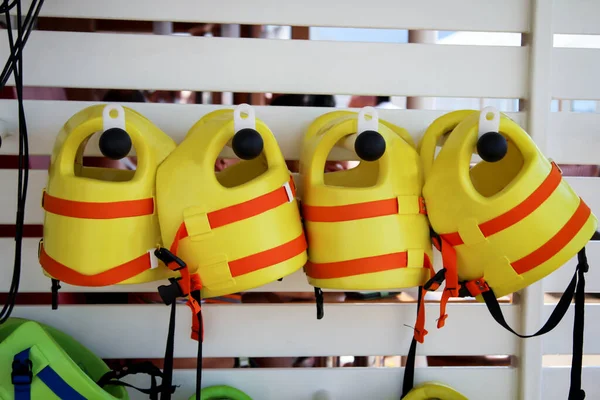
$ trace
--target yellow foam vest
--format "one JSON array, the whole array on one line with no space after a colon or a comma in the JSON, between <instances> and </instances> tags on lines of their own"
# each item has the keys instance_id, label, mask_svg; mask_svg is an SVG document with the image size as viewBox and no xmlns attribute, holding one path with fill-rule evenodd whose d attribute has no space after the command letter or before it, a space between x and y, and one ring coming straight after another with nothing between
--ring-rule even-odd
<instances>
[{"instance_id":1,"label":"yellow foam vest","mask_svg":"<svg viewBox=\"0 0 600 400\"><path fill-rule=\"evenodd\" d=\"M291 177L274 135L261 120L255 118L253 109L245 104L233 110L219 110L206 115L192 127L184 140L158 169L157 181L159 217L164 243L174 251L187 265L191 274L198 274L202 285L201 295L206 298L243 291L277 280L301 268L306 262L306 245ZM241 135L250 132L264 149L258 153L216 174L214 167L217 157L230 140L244 139Z\"/></svg>"},{"instance_id":2,"label":"yellow foam vest","mask_svg":"<svg viewBox=\"0 0 600 400\"><path fill-rule=\"evenodd\" d=\"M446 385L435 382L428 382L413 388L402 400L428 400L432 399L449 400L469 400L469 399L454 389Z\"/></svg>"},{"instance_id":3,"label":"yellow foam vest","mask_svg":"<svg viewBox=\"0 0 600 400\"><path fill-rule=\"evenodd\" d=\"M588 207L575 193L561 175L559 168L543 156L530 137L516 122L490 108L482 111L457 111L444 115L431 124L424 136L420 148L425 174L424 194L432 227L446 246L452 246L456 252L456 266L459 280L476 286L485 280L497 298L517 291L543 278L564 264L581 250L590 239L597 227L597 220ZM505 155L498 160L482 161L471 167L471 158L474 150L489 131L497 136L486 138L494 141L501 138L498 133L505 138ZM445 142L435 158L436 145L445 136Z\"/></svg>"},{"instance_id":4,"label":"yellow foam vest","mask_svg":"<svg viewBox=\"0 0 600 400\"><path fill-rule=\"evenodd\" d=\"M343 111L327 113L314 121L305 135L300 167L303 184L302 210L309 246L309 263L304 267L310 284L316 287L353 290L370 290L415 287L423 284L430 278L431 245L425 207L421 196L422 174L419 158L410 135L403 129L378 118L375 110L369 107L359 113ZM330 152L336 145L353 149L362 160L356 168L324 174L325 163Z\"/></svg>"},{"instance_id":5,"label":"yellow foam vest","mask_svg":"<svg viewBox=\"0 0 600 400\"><path fill-rule=\"evenodd\" d=\"M155 258L153 252L160 242L160 233L154 200L155 192L155 179L157 167L175 147L173 140L147 119L133 110L116 105L95 105L82 110L68 120L58 135L52 154L47 186L43 194L43 206L45 213L43 240L40 245L40 262L47 275L70 284L82 286L100 286L139 283L166 278L175 275ZM83 166L83 151L90 137L97 132L114 132L123 137L129 137L137 155L137 167L136 171Z\"/></svg>"}]
</instances>

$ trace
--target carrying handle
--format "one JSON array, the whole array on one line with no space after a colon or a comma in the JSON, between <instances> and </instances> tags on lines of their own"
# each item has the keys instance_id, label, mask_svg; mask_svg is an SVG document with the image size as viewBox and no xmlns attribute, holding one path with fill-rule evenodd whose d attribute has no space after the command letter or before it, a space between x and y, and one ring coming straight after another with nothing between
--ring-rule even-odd
<instances>
[{"instance_id":1,"label":"carrying handle","mask_svg":"<svg viewBox=\"0 0 600 400\"><path fill-rule=\"evenodd\" d=\"M421 157L425 180L429 176L434 162L437 145L439 141L445 134L449 133L462 121L469 115L477 111L469 110L461 110L448 113L435 120L426 130L419 146L419 150Z\"/></svg>"}]
</instances>

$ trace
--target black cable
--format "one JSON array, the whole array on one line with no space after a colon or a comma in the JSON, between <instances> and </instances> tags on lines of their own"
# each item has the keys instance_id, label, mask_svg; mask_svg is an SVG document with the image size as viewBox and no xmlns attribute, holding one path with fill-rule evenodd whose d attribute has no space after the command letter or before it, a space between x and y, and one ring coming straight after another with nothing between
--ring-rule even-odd
<instances>
[{"instance_id":1,"label":"black cable","mask_svg":"<svg viewBox=\"0 0 600 400\"><path fill-rule=\"evenodd\" d=\"M4 5L4 4L0 6L0 12L5 13L6 11L10 11L12 9L16 6L18 0L14 0L11 4L7 5Z\"/></svg>"},{"instance_id":2,"label":"black cable","mask_svg":"<svg viewBox=\"0 0 600 400\"><path fill-rule=\"evenodd\" d=\"M34 26L44 1L45 0L34 0L31 4L25 19L24 23L20 24L25 26L24 29L26 32L24 37L20 36L15 43L16 48L15 52L11 51L11 55L8 60L0 76L0 87L4 87L10 77L16 58L22 51ZM17 0L17 4L20 4L20 0Z\"/></svg>"},{"instance_id":3,"label":"black cable","mask_svg":"<svg viewBox=\"0 0 600 400\"><path fill-rule=\"evenodd\" d=\"M19 142L17 196L17 204L15 242L15 253L12 279L7 299L0 312L0 324L6 321L10 316L15 305L20 281L23 232L24 224L25 207L29 174L29 154L28 137L23 100L23 48L39 14L43 0L33 0L23 21L21 0L13 0L10 4L7 0L3 0L0 11L4 13L6 20L7 33L9 41L10 54L5 64L0 83L0 90L4 87L10 76L13 75L17 94L19 130ZM10 11L16 7L16 23L17 37L14 39Z\"/></svg>"}]
</instances>

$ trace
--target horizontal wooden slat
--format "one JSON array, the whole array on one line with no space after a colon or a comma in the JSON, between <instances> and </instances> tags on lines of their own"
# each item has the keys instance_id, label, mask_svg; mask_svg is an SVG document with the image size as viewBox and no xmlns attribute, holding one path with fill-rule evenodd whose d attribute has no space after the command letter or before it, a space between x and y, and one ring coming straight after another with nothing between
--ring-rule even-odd
<instances>
[{"instance_id":1,"label":"horizontal wooden slat","mask_svg":"<svg viewBox=\"0 0 600 400\"><path fill-rule=\"evenodd\" d=\"M543 350L544 354L572 354L572 344L574 309L572 304L570 309L561 322L555 329L543 337ZM597 322L600 321L600 303L586 303L585 312L585 329L584 354L590 355L595 354L600 354L600 344L596 338L600 337L600 324ZM544 307L544 320L547 319L551 312L554 308L556 304L546 304Z\"/></svg>"},{"instance_id":2,"label":"horizontal wooden slat","mask_svg":"<svg viewBox=\"0 0 600 400\"><path fill-rule=\"evenodd\" d=\"M528 53L525 47L445 46L432 45L247 39L57 32L33 32L27 44L24 61L24 85L84 88L113 88L218 91L347 94L519 98L526 96ZM0 47L0 58L6 58L9 53L7 40ZM486 68L481 68L481 60L486 60Z\"/></svg>"},{"instance_id":3,"label":"horizontal wooden slat","mask_svg":"<svg viewBox=\"0 0 600 400\"><path fill-rule=\"evenodd\" d=\"M203 387L226 384L242 390L255 400L311 400L318 391L327 391L330 396L329 400L348 400L361 399L376 400L399 399L401 394L401 386L404 372L404 368L349 368L303 369L227 369L203 371ZM482 387L473 382L485 382L485 400L514 400L516 395L517 376L515 368L433 368L416 368L415 373L415 384L427 382L442 382L451 386L473 400L481 400ZM195 389L195 371L187 370L175 370L174 383L179 386L173 396L173 400L187 400ZM145 375L125 380L143 388L148 386L148 379ZM130 391L131 400L147 399L147 395L140 395L139 392ZM565 397L544 397L544 400L565 399Z\"/></svg>"},{"instance_id":4,"label":"horizontal wooden slat","mask_svg":"<svg viewBox=\"0 0 600 400\"><path fill-rule=\"evenodd\" d=\"M266 305L204 305L205 338L204 357L264 356L389 355L405 355L409 349L416 312L416 304L325 304L325 319L317 320L314 304L287 304ZM63 306L53 312L49 306L22 306L15 308L13 316L32 319L52 325L74 336L102 358L116 358L163 357L169 317L169 306L157 305L97 306ZM438 305L432 304L425 307L429 317L427 325L429 331L424 344L417 349L421 355L470 355L493 354L502 355L515 354L517 350L517 338L497 325L483 304L451 304L448 309L449 315L444 329L435 329L435 318L439 311ZM190 339L191 314L187 305L178 306L175 340L175 357L195 357L197 349L196 342ZM505 314L511 326L518 326L518 306L502 305Z\"/></svg>"},{"instance_id":5,"label":"horizontal wooden slat","mask_svg":"<svg viewBox=\"0 0 600 400\"><path fill-rule=\"evenodd\" d=\"M30 143L30 154L50 154L57 134L68 119L80 110L97 103L72 101L26 101L25 106ZM302 140L306 130L313 120L321 115L334 110L330 108L256 106L256 115L267 124L275 135L282 152L286 159L298 159L300 155ZM224 106L139 103L123 103L127 106L139 112L151 120L160 128L179 142L184 138L188 131L201 117L214 110L231 107ZM378 109L380 118L405 128L417 142L428 125L446 112L427 110L396 110ZM13 100L0 100L0 120L4 121L12 136L5 139L0 150L0 154L18 154L18 140L15 135L18 125L17 103ZM351 159L356 157L341 149L331 154L333 159ZM525 113L509 113L508 115L520 124L525 124ZM86 148L86 154L101 155L97 147ZM235 156L228 149L222 156Z\"/></svg>"},{"instance_id":6,"label":"horizontal wooden slat","mask_svg":"<svg viewBox=\"0 0 600 400\"><path fill-rule=\"evenodd\" d=\"M568 34L600 34L600 26L598 23L597 16L600 15L600 3L593 0L553 0L553 28L555 33Z\"/></svg>"},{"instance_id":7,"label":"horizontal wooden slat","mask_svg":"<svg viewBox=\"0 0 600 400\"><path fill-rule=\"evenodd\" d=\"M586 248L588 260L590 267L589 271L586 275L586 292L591 293L600 293L600 241L589 242ZM573 275L577 264L577 257L573 257L568 264L562 267L548 276L543 281L543 287L545 292L561 293L565 290Z\"/></svg>"},{"instance_id":8,"label":"horizontal wooden slat","mask_svg":"<svg viewBox=\"0 0 600 400\"><path fill-rule=\"evenodd\" d=\"M47 181L48 172L44 170L31 170L29 174L28 194L26 202L25 224L38 224L43 223L43 210L41 207L41 200L42 190L45 186ZM0 193L0 224L15 224L17 207L16 203L17 195L17 170L4 170L0 169L0 181L4 189Z\"/></svg>"},{"instance_id":9,"label":"horizontal wooden slat","mask_svg":"<svg viewBox=\"0 0 600 400\"><path fill-rule=\"evenodd\" d=\"M596 177L566 177L567 181L574 190L585 202L596 216L600 216L600 178ZM584 147L583 142L580 146ZM600 159L598 161L600 164Z\"/></svg>"},{"instance_id":10,"label":"horizontal wooden slat","mask_svg":"<svg viewBox=\"0 0 600 400\"><path fill-rule=\"evenodd\" d=\"M552 97L560 99L568 99L593 100L600 99L600 80L597 79L597 67L600 63L600 49L557 48L555 48L553 54L552 77L551 75L552 87Z\"/></svg>"},{"instance_id":11,"label":"horizontal wooden slat","mask_svg":"<svg viewBox=\"0 0 600 400\"><path fill-rule=\"evenodd\" d=\"M545 400L563 400L568 398L570 378L570 367L548 367L542 369L542 398ZM600 371L600 367L584 367L582 373L582 387L586 393L586 399L599 399L600 397Z\"/></svg>"},{"instance_id":12,"label":"horizontal wooden slat","mask_svg":"<svg viewBox=\"0 0 600 400\"><path fill-rule=\"evenodd\" d=\"M555 112L550 114L549 132L547 136L547 155L559 163L572 164L600 164L600 117L600 113ZM600 97L600 92L598 92L596 97Z\"/></svg>"},{"instance_id":13,"label":"horizontal wooden slat","mask_svg":"<svg viewBox=\"0 0 600 400\"><path fill-rule=\"evenodd\" d=\"M493 7L478 0L454 0L450 2L442 0L428 0L415 3L410 0L378 0L366 3L359 0L328 0L325 4L318 0L309 0L301 2L282 2L275 0L257 0L250 2L242 0L223 0L216 3L209 0L170 0L168 8L159 0L129 0L125 2L114 0L99 2L92 0L63 0L59 2L45 2L41 16L162 21L175 21L308 26L326 26L376 28L459 30L523 32L528 30L529 12L528 2L520 0L495 1Z\"/></svg>"}]
</instances>

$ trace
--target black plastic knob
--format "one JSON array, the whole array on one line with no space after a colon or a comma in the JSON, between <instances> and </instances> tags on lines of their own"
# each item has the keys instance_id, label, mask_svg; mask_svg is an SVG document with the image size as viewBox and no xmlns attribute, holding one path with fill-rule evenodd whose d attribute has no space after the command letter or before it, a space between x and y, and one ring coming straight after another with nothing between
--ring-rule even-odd
<instances>
[{"instance_id":1,"label":"black plastic knob","mask_svg":"<svg viewBox=\"0 0 600 400\"><path fill-rule=\"evenodd\" d=\"M482 159L487 162L496 162L501 160L506 154L508 150L508 146L506 138L497 132L487 132L480 137L477 142L477 152Z\"/></svg>"},{"instance_id":2,"label":"black plastic knob","mask_svg":"<svg viewBox=\"0 0 600 400\"><path fill-rule=\"evenodd\" d=\"M375 161L382 157L386 149L386 143L384 138L377 132L370 129L359 134L355 142L355 151L359 158L365 161Z\"/></svg>"},{"instance_id":3,"label":"black plastic knob","mask_svg":"<svg viewBox=\"0 0 600 400\"><path fill-rule=\"evenodd\" d=\"M249 128L244 128L234 134L231 146L235 154L240 158L244 160L250 160L259 156L263 150L264 145L262 137L256 130Z\"/></svg>"},{"instance_id":4,"label":"black plastic knob","mask_svg":"<svg viewBox=\"0 0 600 400\"><path fill-rule=\"evenodd\" d=\"M102 133L99 142L99 147L101 152L104 156L113 160L118 160L127 156L131 150L132 146L132 142L130 137L126 131L120 128L110 128Z\"/></svg>"}]
</instances>

